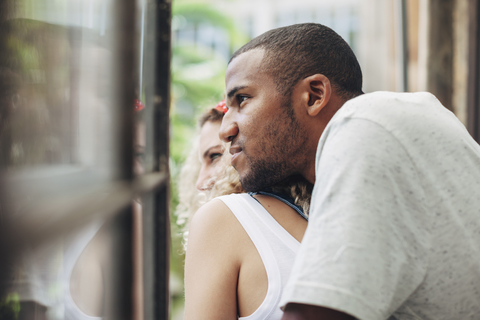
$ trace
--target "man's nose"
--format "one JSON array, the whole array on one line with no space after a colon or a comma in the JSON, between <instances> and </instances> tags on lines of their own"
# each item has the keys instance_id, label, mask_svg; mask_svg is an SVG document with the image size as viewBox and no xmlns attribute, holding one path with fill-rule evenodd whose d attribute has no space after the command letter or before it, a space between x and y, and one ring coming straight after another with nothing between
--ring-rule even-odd
<instances>
[{"instance_id":1,"label":"man's nose","mask_svg":"<svg viewBox=\"0 0 480 320\"><path fill-rule=\"evenodd\" d=\"M238 134L238 132L239 132L237 123L231 120L228 116L228 112L227 112L222 121L221 128L220 126L219 136L221 140L227 143L232 141Z\"/></svg>"}]
</instances>

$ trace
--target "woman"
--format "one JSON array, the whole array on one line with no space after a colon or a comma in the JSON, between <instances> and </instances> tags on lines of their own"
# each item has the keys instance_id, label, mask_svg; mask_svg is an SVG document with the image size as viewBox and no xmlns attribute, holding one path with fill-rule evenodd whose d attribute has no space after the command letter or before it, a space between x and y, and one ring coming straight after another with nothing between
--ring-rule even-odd
<instances>
[{"instance_id":1,"label":"woman","mask_svg":"<svg viewBox=\"0 0 480 320\"><path fill-rule=\"evenodd\" d=\"M298 207L299 202L308 207L309 195L312 187L303 180L299 179L257 194L246 194L234 188L239 185L237 172L229 164L229 152L222 152L222 157L217 155L209 157L208 148L199 151L200 158L215 163L215 170L211 171L211 179L196 184L210 190L208 198L223 195L208 202L197 211L191 220L185 267L185 294L186 298L185 319L276 319L280 319L282 315L278 305L282 289L289 275L294 259L307 225L302 209ZM284 198L296 198L296 205L288 201ZM213 121L218 122L217 135L221 120Z\"/></svg>"},{"instance_id":2,"label":"woman","mask_svg":"<svg viewBox=\"0 0 480 320\"><path fill-rule=\"evenodd\" d=\"M199 129L186 160L183 165L180 173L179 186L179 204L176 209L177 221L178 225L184 225L187 230L188 222L201 205L205 203L207 199L207 192L211 190L214 184L214 176L216 176L216 169L220 159L224 153L225 145L220 139L218 134L224 113L224 103L220 101L215 108L210 109L201 116L198 122ZM239 181L235 181L229 188L229 193L240 193L244 191Z\"/></svg>"}]
</instances>

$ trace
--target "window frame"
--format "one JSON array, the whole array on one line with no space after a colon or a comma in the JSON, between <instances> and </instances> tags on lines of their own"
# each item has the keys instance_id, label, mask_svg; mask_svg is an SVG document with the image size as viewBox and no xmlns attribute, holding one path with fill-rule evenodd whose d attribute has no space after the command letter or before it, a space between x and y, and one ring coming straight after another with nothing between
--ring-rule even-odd
<instances>
[{"instance_id":1,"label":"window frame","mask_svg":"<svg viewBox=\"0 0 480 320\"><path fill-rule=\"evenodd\" d=\"M150 144L153 148L153 170L135 178L133 171L133 122L131 101L135 98L133 78L140 66L138 46L142 43L134 30L139 18L137 1L131 0L115 6L114 18L117 30L123 35L116 45L119 54L117 62L118 72L118 109L115 116L116 129L115 152L119 167L113 179L96 179L94 170L67 165L47 169L38 175L39 169L7 171L0 171L0 252L0 282L6 280L7 271L24 249L28 242L42 243L62 236L80 228L99 216L112 220L116 239L115 253L119 253L115 258L115 287L109 289L116 294L106 304L106 315L113 319L132 319L132 218L131 202L134 196L143 196L151 201L143 207L143 227L144 311L145 319L169 319L169 260L170 236L169 213L169 120L170 98L171 4L169 0L146 0L144 4L147 12L145 42L146 50L142 50L147 58L143 74L150 76L151 88L145 91L145 101L146 109L152 110ZM25 197L33 198L33 205L23 210L21 219L9 217L9 213L21 204Z\"/></svg>"},{"instance_id":2,"label":"window frame","mask_svg":"<svg viewBox=\"0 0 480 320\"><path fill-rule=\"evenodd\" d=\"M468 51L469 57L468 66L469 64L468 73L467 104L467 129L475 140L480 143L480 43L479 39L480 35L480 5L479 0L469 0L469 46Z\"/></svg>"}]
</instances>

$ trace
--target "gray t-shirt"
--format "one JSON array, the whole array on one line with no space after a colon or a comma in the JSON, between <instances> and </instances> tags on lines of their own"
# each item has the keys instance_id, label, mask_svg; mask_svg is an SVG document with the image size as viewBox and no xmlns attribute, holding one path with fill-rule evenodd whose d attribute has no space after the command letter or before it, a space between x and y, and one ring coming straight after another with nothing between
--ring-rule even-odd
<instances>
[{"instance_id":1,"label":"gray t-shirt","mask_svg":"<svg viewBox=\"0 0 480 320\"><path fill-rule=\"evenodd\" d=\"M309 224L280 305L292 302L322 306L342 311L361 319L480 319L480 147L470 136L464 127L452 113L443 107L435 97L427 93L398 93L379 92L363 95L347 102L332 119L319 140L316 161L316 183L313 191Z\"/></svg>"}]
</instances>

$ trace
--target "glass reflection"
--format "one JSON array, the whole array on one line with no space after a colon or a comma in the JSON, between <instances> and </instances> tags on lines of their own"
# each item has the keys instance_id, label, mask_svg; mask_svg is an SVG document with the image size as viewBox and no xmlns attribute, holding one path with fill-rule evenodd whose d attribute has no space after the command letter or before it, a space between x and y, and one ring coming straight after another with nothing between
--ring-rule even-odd
<instances>
[{"instance_id":1,"label":"glass reflection","mask_svg":"<svg viewBox=\"0 0 480 320\"><path fill-rule=\"evenodd\" d=\"M120 63L117 43L121 38L114 26L116 10L111 0L8 0L0 3L0 173L16 177L23 176L28 185L33 177L51 177L54 171L58 176L75 171L95 182L112 181L118 173L119 123L119 85L117 69ZM113 255L118 230L102 219L96 219L58 240L34 244L25 233L20 252L7 252L12 261L8 276L0 275L0 319L11 317L15 319L48 319L52 320L85 318L100 319L108 313L106 301L111 295L112 261L118 258ZM0 201L0 228L7 213L15 219L32 213L40 200L67 197L77 191L68 184L72 181L65 178L65 194L58 192L58 185L52 186L10 186L15 197L8 206ZM139 117L137 135L140 140L135 146L137 155L143 154L145 146L145 125ZM141 220L141 206L136 207L136 220ZM142 164L135 162L136 170L141 174L143 169ZM6 269L0 260L0 272ZM141 281L141 272L137 270Z\"/></svg>"}]
</instances>

